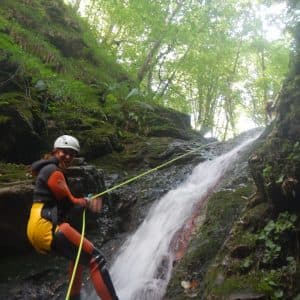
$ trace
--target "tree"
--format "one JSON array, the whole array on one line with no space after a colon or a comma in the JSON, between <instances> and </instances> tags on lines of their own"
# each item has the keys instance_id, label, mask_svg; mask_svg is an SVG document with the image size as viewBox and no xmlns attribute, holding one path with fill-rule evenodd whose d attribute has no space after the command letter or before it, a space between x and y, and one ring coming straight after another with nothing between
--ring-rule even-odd
<instances>
[{"instance_id":1,"label":"tree","mask_svg":"<svg viewBox=\"0 0 300 300\"><path fill-rule=\"evenodd\" d=\"M282 41L271 41L266 38L265 27L259 12L262 7L262 3L248 0L213 1L145 0L91 0L87 10L87 15L92 26L97 29L101 44L117 55L118 60L136 80L136 86L144 93L155 94L153 101L192 114L197 128L201 129L203 133L210 132L226 139L236 132L237 110L242 108L259 125L265 123L265 114L264 109L266 101L277 93L287 68L288 48ZM280 16L284 18L285 12Z\"/></svg>"}]
</instances>

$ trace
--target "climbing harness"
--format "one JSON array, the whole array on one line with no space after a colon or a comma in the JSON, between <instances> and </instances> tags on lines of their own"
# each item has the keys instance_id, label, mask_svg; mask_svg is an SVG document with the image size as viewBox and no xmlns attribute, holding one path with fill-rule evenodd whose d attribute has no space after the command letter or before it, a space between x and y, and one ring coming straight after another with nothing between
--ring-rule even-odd
<instances>
[{"instance_id":1,"label":"climbing harness","mask_svg":"<svg viewBox=\"0 0 300 300\"><path fill-rule=\"evenodd\" d=\"M180 159L200 150L201 149L205 147L210 146L214 144L219 143L218 141L203 145L185 153L158 166L140 174L125 181L106 190L94 195L89 197L89 200L92 201L92 200L110 192L114 190L130 183L144 176L154 172ZM82 248L83 241L85 233L86 215L86 209L83 210L82 222L82 226L81 237L79 246L78 251L74 265L72 275L70 280L66 297L66 300L69 300L71 290L75 276L80 256Z\"/></svg>"}]
</instances>

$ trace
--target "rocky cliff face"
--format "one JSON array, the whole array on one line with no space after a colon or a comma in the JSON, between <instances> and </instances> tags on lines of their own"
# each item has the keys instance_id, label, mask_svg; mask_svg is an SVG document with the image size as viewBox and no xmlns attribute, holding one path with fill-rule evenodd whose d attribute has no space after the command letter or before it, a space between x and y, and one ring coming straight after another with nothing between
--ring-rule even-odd
<instances>
[{"instance_id":1,"label":"rocky cliff face","mask_svg":"<svg viewBox=\"0 0 300 300\"><path fill-rule=\"evenodd\" d=\"M33 187L30 181L27 183L20 183L16 185L4 187L0 188L0 204L1 212L0 231L3 237L0 243L1 249L1 255L7 255L12 252L18 252L23 253L29 250L30 246L26 236L26 227L32 202L32 197Z\"/></svg>"}]
</instances>

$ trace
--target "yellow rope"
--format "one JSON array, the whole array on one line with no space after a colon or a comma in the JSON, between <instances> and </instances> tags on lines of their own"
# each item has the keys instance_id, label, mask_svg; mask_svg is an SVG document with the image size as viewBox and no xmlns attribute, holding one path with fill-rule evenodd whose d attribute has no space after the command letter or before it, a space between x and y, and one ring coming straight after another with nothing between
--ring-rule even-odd
<instances>
[{"instance_id":1,"label":"yellow rope","mask_svg":"<svg viewBox=\"0 0 300 300\"><path fill-rule=\"evenodd\" d=\"M80 242L76 259L74 264L73 269L72 275L70 280L66 297L66 300L69 300L71 289L73 285L73 283L75 276L79 260L82 248L85 233L85 229L86 209L84 209L83 212L82 224L82 228Z\"/></svg>"},{"instance_id":2,"label":"yellow rope","mask_svg":"<svg viewBox=\"0 0 300 300\"><path fill-rule=\"evenodd\" d=\"M136 180L155 171L164 167L178 160L195 152L204 147L209 146L219 142L214 142L212 143L203 145L184 154L179 156L156 167L138 175L125 181L106 190L97 194L92 196L91 199L94 199L112 191Z\"/></svg>"},{"instance_id":3,"label":"yellow rope","mask_svg":"<svg viewBox=\"0 0 300 300\"><path fill-rule=\"evenodd\" d=\"M170 164L201 149L201 148L209 146L219 142L215 142L207 144L201 146L175 158L154 168L147 171L127 180L104 191L90 197L91 200L97 198L114 190L130 183L144 176L149 174ZM69 285L66 297L66 300L69 300L70 293L73 283L77 268L82 247L85 231L85 210L84 208L83 215L82 228L80 244L78 250L77 256L74 264L72 276Z\"/></svg>"}]
</instances>

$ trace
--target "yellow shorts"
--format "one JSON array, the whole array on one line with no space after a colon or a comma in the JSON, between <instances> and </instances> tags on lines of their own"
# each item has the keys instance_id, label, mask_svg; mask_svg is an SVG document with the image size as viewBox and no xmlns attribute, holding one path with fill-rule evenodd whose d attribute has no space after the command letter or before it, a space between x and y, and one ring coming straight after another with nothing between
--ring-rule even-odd
<instances>
[{"instance_id":1,"label":"yellow shorts","mask_svg":"<svg viewBox=\"0 0 300 300\"><path fill-rule=\"evenodd\" d=\"M45 254L51 250L51 245L53 238L53 225L50 221L45 219L41 216L41 212L44 205L44 203L34 203L31 209L30 216L27 227L27 235L29 240L34 248L39 252Z\"/></svg>"}]
</instances>

